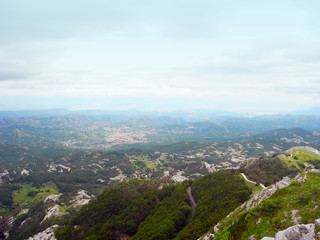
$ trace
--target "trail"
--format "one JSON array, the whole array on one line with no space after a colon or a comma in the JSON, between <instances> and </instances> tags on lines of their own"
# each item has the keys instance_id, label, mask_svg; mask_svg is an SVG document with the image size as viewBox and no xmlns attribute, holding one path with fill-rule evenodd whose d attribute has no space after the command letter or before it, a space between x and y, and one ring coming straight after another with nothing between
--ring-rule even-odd
<instances>
[{"instance_id":1,"label":"trail","mask_svg":"<svg viewBox=\"0 0 320 240\"><path fill-rule=\"evenodd\" d=\"M240 174L243 176L245 180L251 183L256 184L256 182L252 181L247 179L246 175L243 173ZM260 185L263 189L267 189L266 188L264 185L260 183Z\"/></svg>"},{"instance_id":2,"label":"trail","mask_svg":"<svg viewBox=\"0 0 320 240\"><path fill-rule=\"evenodd\" d=\"M189 196L191 204L192 210L192 214L190 219L189 222L188 226L189 225L190 225L192 221L193 217L195 211L196 203L192 194L191 188L190 186L187 190L187 192Z\"/></svg>"}]
</instances>

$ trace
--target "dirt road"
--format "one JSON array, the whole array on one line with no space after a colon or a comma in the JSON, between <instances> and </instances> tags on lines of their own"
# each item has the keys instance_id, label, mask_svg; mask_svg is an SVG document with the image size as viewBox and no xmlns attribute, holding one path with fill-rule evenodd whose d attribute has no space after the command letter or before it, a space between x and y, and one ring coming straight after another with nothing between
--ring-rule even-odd
<instances>
[{"instance_id":1,"label":"dirt road","mask_svg":"<svg viewBox=\"0 0 320 240\"><path fill-rule=\"evenodd\" d=\"M190 186L187 190L187 192L189 196L192 209L192 213L191 217L189 221L189 225L191 224L193 217L195 211L196 203L192 194L191 188Z\"/></svg>"}]
</instances>

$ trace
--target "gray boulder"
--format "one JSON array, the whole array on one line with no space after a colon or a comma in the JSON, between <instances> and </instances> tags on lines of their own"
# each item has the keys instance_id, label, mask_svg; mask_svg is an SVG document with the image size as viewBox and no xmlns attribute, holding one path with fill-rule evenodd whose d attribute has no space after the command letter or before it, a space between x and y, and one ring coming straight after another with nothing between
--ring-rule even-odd
<instances>
[{"instance_id":1,"label":"gray boulder","mask_svg":"<svg viewBox=\"0 0 320 240\"><path fill-rule=\"evenodd\" d=\"M213 234L209 234L207 235L202 239L205 240L211 240L216 236ZM200 238L199 237L199 239L200 239Z\"/></svg>"},{"instance_id":2,"label":"gray boulder","mask_svg":"<svg viewBox=\"0 0 320 240\"><path fill-rule=\"evenodd\" d=\"M275 237L275 240L316 240L317 238L315 232L315 225L313 224L303 224L299 225L296 225L288 228L284 230L277 233Z\"/></svg>"}]
</instances>

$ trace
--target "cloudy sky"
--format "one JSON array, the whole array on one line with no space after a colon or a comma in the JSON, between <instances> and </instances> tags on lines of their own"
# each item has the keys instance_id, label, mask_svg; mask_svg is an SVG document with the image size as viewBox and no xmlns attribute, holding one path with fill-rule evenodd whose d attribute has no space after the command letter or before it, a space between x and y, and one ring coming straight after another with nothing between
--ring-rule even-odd
<instances>
[{"instance_id":1,"label":"cloudy sky","mask_svg":"<svg viewBox=\"0 0 320 240\"><path fill-rule=\"evenodd\" d=\"M201 108L248 112L281 112L320 106L320 0L241 0L134 0L93 0L89 1L75 0L57 0L53 1L39 0L0 0L0 110L40 109L51 108L90 109L117 109L168 110Z\"/></svg>"}]
</instances>

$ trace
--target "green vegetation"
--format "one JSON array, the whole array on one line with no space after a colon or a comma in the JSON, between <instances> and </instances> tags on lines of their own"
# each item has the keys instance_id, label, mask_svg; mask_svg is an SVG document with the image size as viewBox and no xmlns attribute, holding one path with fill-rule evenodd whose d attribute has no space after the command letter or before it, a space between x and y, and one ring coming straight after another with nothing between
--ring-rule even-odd
<instances>
[{"instance_id":1,"label":"green vegetation","mask_svg":"<svg viewBox=\"0 0 320 240\"><path fill-rule=\"evenodd\" d=\"M320 162L320 155L315 152L318 151L309 147L296 147L289 150L285 153L284 154L280 154L279 156L289 167L293 166L300 170L304 169L304 168L312 166L314 162Z\"/></svg>"},{"instance_id":2,"label":"green vegetation","mask_svg":"<svg viewBox=\"0 0 320 240\"><path fill-rule=\"evenodd\" d=\"M44 202L33 202L29 204L27 208L24 207L23 209L29 209L28 213L19 214L13 223L12 227L9 232L10 236L7 240L14 240L27 239L31 236L35 234L44 230L50 226L54 224L60 224L59 220L54 218L46 221L45 222L41 224L41 222L46 213L46 212L48 205L44 204L42 203ZM22 222L27 221L24 223Z\"/></svg>"},{"instance_id":3,"label":"green vegetation","mask_svg":"<svg viewBox=\"0 0 320 240\"><path fill-rule=\"evenodd\" d=\"M56 233L56 237L60 240L65 239L119 239L120 235L131 236L133 240L138 239L193 239L208 231L212 224L216 223L231 212L237 206L249 198L250 193L243 180L229 171L220 171L206 176L193 182L186 182L168 187L164 186L161 190L158 190L159 183L148 180L138 180L134 179L108 188L94 200L84 207L71 219L65 223L63 228L59 229ZM197 203L195 214L189 227L187 223L191 216L191 210L189 197L186 191L190 184Z\"/></svg>"},{"instance_id":4,"label":"green vegetation","mask_svg":"<svg viewBox=\"0 0 320 240\"><path fill-rule=\"evenodd\" d=\"M171 194L161 201L158 202L155 208L147 218L140 225L137 233L131 238L132 240L147 239L162 239L164 240L169 239L173 239L180 230L185 226L187 222L188 216L190 214L191 208L187 203L189 200L186 190L189 184L180 184L173 187L174 189Z\"/></svg>"},{"instance_id":5,"label":"green vegetation","mask_svg":"<svg viewBox=\"0 0 320 240\"><path fill-rule=\"evenodd\" d=\"M184 229L177 235L177 239L193 239L200 236L208 231L212 225L214 225L226 216L238 206L249 198L250 193L244 182L244 180L228 171L219 171L195 181L191 186L197 204L195 214L192 222L190 226Z\"/></svg>"},{"instance_id":6,"label":"green vegetation","mask_svg":"<svg viewBox=\"0 0 320 240\"><path fill-rule=\"evenodd\" d=\"M170 188L165 188L161 191L157 192L158 183L148 180L131 180L131 181L107 188L103 193L98 196L96 200L91 201L88 205L84 206L76 215L66 223L65 227L56 232L56 238L61 239L118 239L121 234L134 235L137 231L139 225L150 213L153 209L157 201L166 197L174 189ZM76 229L72 226L78 225Z\"/></svg>"},{"instance_id":7,"label":"green vegetation","mask_svg":"<svg viewBox=\"0 0 320 240\"><path fill-rule=\"evenodd\" d=\"M285 163L278 157L273 157L275 158L264 158L257 160L248 166L248 167L240 169L238 173L243 172L247 177L249 179L256 182L261 183L266 186L268 186L275 183L275 182L279 181L284 177L286 176L293 177L297 175L299 171L300 170L294 167L290 167Z\"/></svg>"},{"instance_id":8,"label":"green vegetation","mask_svg":"<svg viewBox=\"0 0 320 240\"><path fill-rule=\"evenodd\" d=\"M51 118L38 118L4 119L0 121L0 171L2 175L0 190L0 212L3 217L0 222L0 236L5 230L1 226L7 226L7 220L11 217L15 218L11 232L14 239L26 239L39 230L64 220L58 217L54 217L40 224L48 209L55 204L59 205L69 219L57 233L60 239L115 239L121 236L130 236L134 239L195 239L207 231L249 197L250 192L258 191L261 187L243 180L239 174L242 170L249 179L268 186L280 180L285 176L293 177L300 171L310 167L320 168L319 156L310 153L307 148L300 148L268 159L262 158L244 169L214 173L202 178L214 169L219 170L238 166L241 160L253 156L265 156L275 149L281 151L297 145L303 146L307 143L318 149L320 142L320 135L301 129L279 129L259 135L253 135L287 123L264 122L258 119L231 119L217 123L210 121L194 123L171 123L139 118L127 121L96 121L85 116L70 115ZM236 238L249 235L251 212L246 215L237 213L242 216L240 220L234 218L235 223L232 228L226 227L218 233L220 239ZM96 196L109 185L113 185L78 213L72 208L68 209L68 203L80 189ZM194 180L172 186L165 186L159 191L159 182L134 180L119 184L119 179L130 179L136 176L143 178L161 179L171 185L174 181L163 177L169 172L170 178L179 171L183 171L182 175ZM259 213L253 214L267 214L279 211L283 205L276 200L263 203ZM186 190L190 185L197 202L195 214L190 225L191 209ZM265 232L273 224L262 218L257 232ZM42 202L47 196L58 192L63 193L57 201ZM308 204L308 197L301 197L296 201L301 204ZM21 210L29 209L29 213L20 215ZM112 144L119 151L112 151ZM29 175L21 173L25 169ZM20 226L25 219L27 224ZM318 118L314 124L319 125ZM131 149L135 146L141 150ZM311 126L309 122L304 126Z\"/></svg>"},{"instance_id":9,"label":"green vegetation","mask_svg":"<svg viewBox=\"0 0 320 240\"><path fill-rule=\"evenodd\" d=\"M265 236L274 237L275 233L298 223L314 223L315 219L318 219L320 214L319 204L320 192L320 174L308 173L307 176L306 182L302 183L295 181L289 186L279 190L270 197L266 199L259 205L251 210L247 211L244 209L238 209L232 214L221 221L221 231L219 231L215 239L220 240L220 236L227 233L231 235L229 239L247 239L251 238L260 239Z\"/></svg>"},{"instance_id":10,"label":"green vegetation","mask_svg":"<svg viewBox=\"0 0 320 240\"><path fill-rule=\"evenodd\" d=\"M12 192L14 204L15 203L21 205L25 205L31 202L36 201L42 199L44 200L46 197L52 194L57 194L58 192L57 187L52 183L48 183L43 185L44 186L39 188L35 187L34 187L30 184L17 184L17 185L19 189Z\"/></svg>"},{"instance_id":11,"label":"green vegetation","mask_svg":"<svg viewBox=\"0 0 320 240\"><path fill-rule=\"evenodd\" d=\"M12 193L13 191L18 190L21 188L18 186L6 184L4 185L0 185L0 203L2 206L9 207L13 204L13 200ZM6 211L4 210L3 210L4 212Z\"/></svg>"},{"instance_id":12,"label":"green vegetation","mask_svg":"<svg viewBox=\"0 0 320 240\"><path fill-rule=\"evenodd\" d=\"M137 169L140 169L145 172L158 169L157 168L157 164L150 159L148 155L144 154L140 154L142 155L131 155L130 157L130 161L132 162L136 165Z\"/></svg>"},{"instance_id":13,"label":"green vegetation","mask_svg":"<svg viewBox=\"0 0 320 240\"><path fill-rule=\"evenodd\" d=\"M249 188L251 192L254 192L262 190L263 188L259 183L255 184L248 181L246 181L244 177L243 178L242 174L239 174L239 177L245 180L245 183L245 185Z\"/></svg>"}]
</instances>

